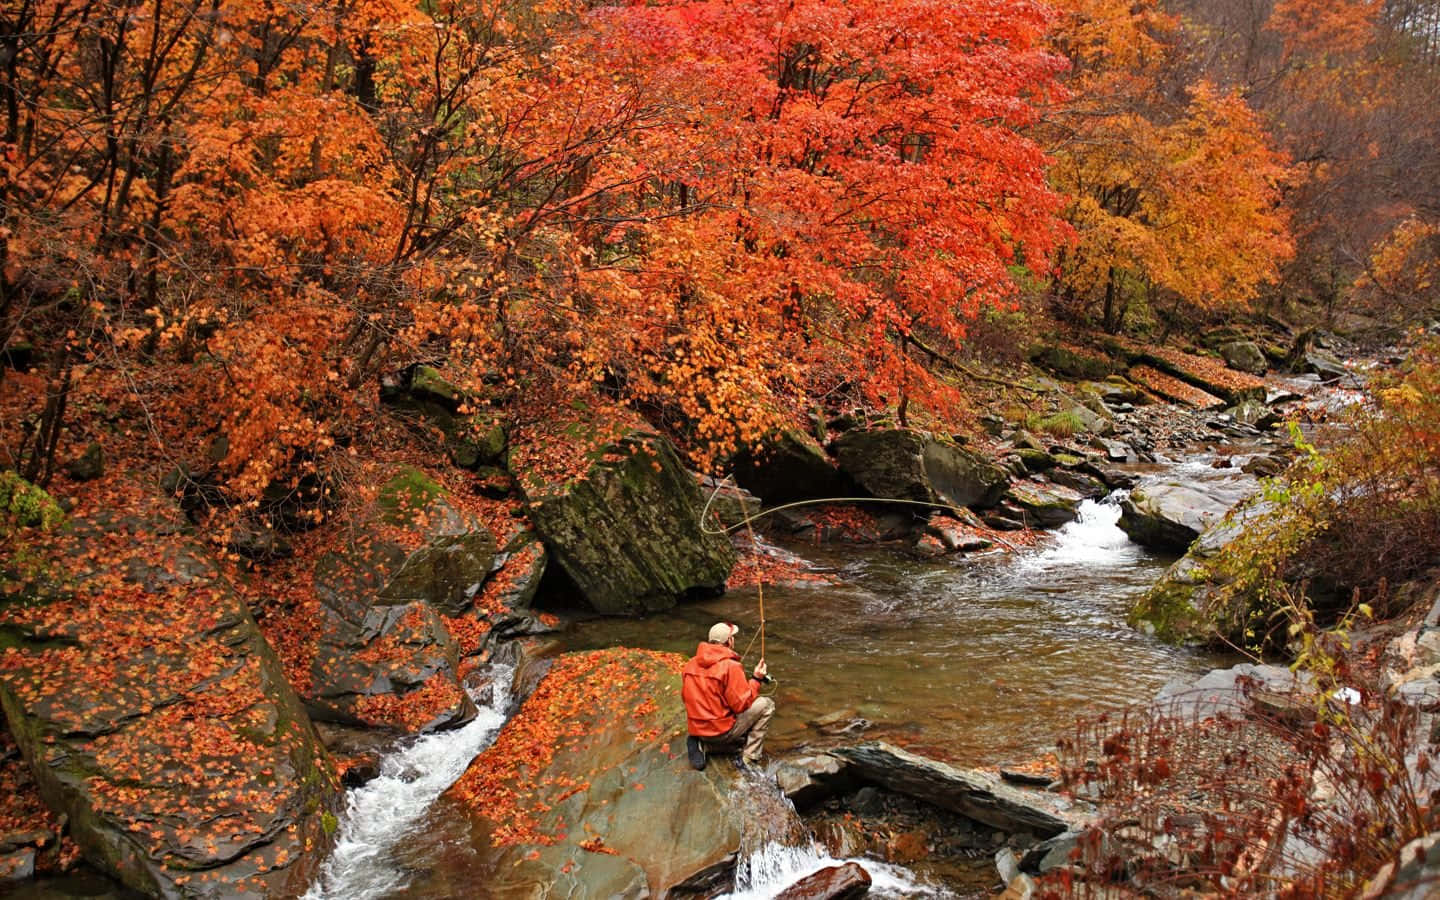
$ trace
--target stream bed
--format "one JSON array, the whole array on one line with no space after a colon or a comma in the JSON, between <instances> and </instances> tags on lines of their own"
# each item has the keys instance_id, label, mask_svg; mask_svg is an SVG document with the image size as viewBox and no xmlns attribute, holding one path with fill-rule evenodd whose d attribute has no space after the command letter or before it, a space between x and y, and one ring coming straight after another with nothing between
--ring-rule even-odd
<instances>
[{"instance_id":1,"label":"stream bed","mask_svg":"<svg viewBox=\"0 0 1440 900\"><path fill-rule=\"evenodd\" d=\"M1104 503L1084 502L1081 518L1052 534L1038 547L1014 553L993 552L940 561L909 560L891 548L797 545L786 547L825 569L835 582L765 587L766 651L778 709L767 746L777 751L836 741L811 722L834 727L862 720L846 736L892 740L923 754L971 765L1025 761L1049 750L1076 716L1150 699L1167 681L1235 663L1231 657L1165 645L1125 625L1128 604L1156 581L1173 558L1157 556L1132 543L1116 525L1120 510L1114 498ZM715 620L741 624L737 648L745 652L758 624L759 592L751 587L637 620L603 619L583 623L563 637L568 650L623 645L656 648L690 655ZM757 641L744 654L748 666L761 657Z\"/></svg>"}]
</instances>

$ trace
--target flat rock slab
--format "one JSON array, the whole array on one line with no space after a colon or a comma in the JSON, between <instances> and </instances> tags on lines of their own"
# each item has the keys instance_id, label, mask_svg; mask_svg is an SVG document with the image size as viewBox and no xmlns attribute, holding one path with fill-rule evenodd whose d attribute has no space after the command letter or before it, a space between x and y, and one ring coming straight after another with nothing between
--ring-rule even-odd
<instances>
[{"instance_id":1,"label":"flat rock slab","mask_svg":"<svg viewBox=\"0 0 1440 900\"><path fill-rule=\"evenodd\" d=\"M1008 786L990 774L974 770L964 770L912 753L884 742L872 742L831 751L852 763L855 775L861 779L957 813L1003 831L1032 833L1041 837L1049 837L1063 832L1075 824L1061 809L1050 807L1054 799Z\"/></svg>"}]
</instances>

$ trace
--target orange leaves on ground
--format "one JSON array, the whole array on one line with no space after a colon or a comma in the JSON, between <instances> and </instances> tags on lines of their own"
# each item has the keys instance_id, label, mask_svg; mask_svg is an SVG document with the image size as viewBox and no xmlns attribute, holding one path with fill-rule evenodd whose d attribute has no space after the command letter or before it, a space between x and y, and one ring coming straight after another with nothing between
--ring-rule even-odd
<instances>
[{"instance_id":1,"label":"orange leaves on ground","mask_svg":"<svg viewBox=\"0 0 1440 900\"><path fill-rule=\"evenodd\" d=\"M545 773L556 755L583 752L595 729L615 721L627 721L638 743L660 740L659 729L651 724L657 708L653 695L659 678L677 676L685 661L679 655L622 648L561 656L519 712L504 728L493 745L478 757L451 791L474 811L492 822L491 842L498 847L526 843L548 845L564 840L564 834L541 831L541 820L554 804L590 787L588 782Z\"/></svg>"},{"instance_id":2,"label":"orange leaves on ground","mask_svg":"<svg viewBox=\"0 0 1440 900\"><path fill-rule=\"evenodd\" d=\"M803 560L780 559L762 552L747 550L742 552L726 584L728 589L752 587L758 584L771 585L805 583L822 583L833 582L833 578L824 574L810 571Z\"/></svg>"}]
</instances>

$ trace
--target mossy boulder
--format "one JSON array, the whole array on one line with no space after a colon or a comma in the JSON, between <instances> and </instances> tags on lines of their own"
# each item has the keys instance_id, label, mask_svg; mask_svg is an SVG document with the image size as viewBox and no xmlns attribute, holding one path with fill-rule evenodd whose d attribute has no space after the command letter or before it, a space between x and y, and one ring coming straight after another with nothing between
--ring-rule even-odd
<instances>
[{"instance_id":1,"label":"mossy boulder","mask_svg":"<svg viewBox=\"0 0 1440 900\"><path fill-rule=\"evenodd\" d=\"M1244 624L1249 618L1255 598L1236 597L1228 588L1235 580L1229 573L1233 565L1224 559L1248 529L1266 523L1273 509L1268 503L1254 502L1237 509L1205 530L1190 546L1188 550L1130 609L1127 619L1132 626L1156 636L1167 643L1236 646L1247 646Z\"/></svg>"},{"instance_id":2,"label":"mossy boulder","mask_svg":"<svg viewBox=\"0 0 1440 900\"><path fill-rule=\"evenodd\" d=\"M768 841L798 837L804 828L775 785L739 775L729 759L714 756L704 772L694 771L686 761L684 712L680 697L680 655L619 648L561 656L514 718L441 801L437 812L442 819L470 823L456 838L474 850L448 869L443 861L409 888L417 896L456 896L480 879L490 896L599 898L674 895L683 884L723 887L737 855Z\"/></svg>"},{"instance_id":3,"label":"mossy boulder","mask_svg":"<svg viewBox=\"0 0 1440 900\"><path fill-rule=\"evenodd\" d=\"M204 548L162 522L93 518L74 523L50 545L69 578L42 597L0 608L0 621L12 644L0 669L0 705L47 805L68 819L69 832L91 864L144 894L163 897L252 898L299 895L312 879L332 838L324 824L342 805L338 777L302 706L246 606L235 595Z\"/></svg>"},{"instance_id":4,"label":"mossy boulder","mask_svg":"<svg viewBox=\"0 0 1440 900\"><path fill-rule=\"evenodd\" d=\"M1221 344L1218 349L1221 356L1231 368L1254 375L1264 375L1268 368L1268 360L1259 345L1252 341L1240 340Z\"/></svg>"},{"instance_id":5,"label":"mossy boulder","mask_svg":"<svg viewBox=\"0 0 1440 900\"><path fill-rule=\"evenodd\" d=\"M486 404L484 398L475 396L449 380L436 367L417 365L396 376L388 377L382 387L382 399L392 408L403 414L418 418L440 433L450 461L461 468L474 469L492 465L503 459L507 441L507 433L498 411Z\"/></svg>"},{"instance_id":6,"label":"mossy boulder","mask_svg":"<svg viewBox=\"0 0 1440 900\"><path fill-rule=\"evenodd\" d=\"M772 505L798 500L840 496L843 492L844 479L840 471L813 437L797 429L788 428L773 433L763 440L758 447L738 453L732 465L736 483L757 495L766 503Z\"/></svg>"},{"instance_id":7,"label":"mossy boulder","mask_svg":"<svg viewBox=\"0 0 1440 900\"><path fill-rule=\"evenodd\" d=\"M380 490L374 520L354 522L343 546L322 556L315 565L313 583L321 605L318 642L305 701L317 720L421 732L456 725L473 718L476 709L458 681L459 651L441 616L458 616L476 601L496 559L496 544L488 529L461 514L445 500L441 486L417 469L405 469Z\"/></svg>"},{"instance_id":8,"label":"mossy boulder","mask_svg":"<svg viewBox=\"0 0 1440 900\"><path fill-rule=\"evenodd\" d=\"M531 520L550 553L596 612L625 615L669 608L685 597L720 593L736 558L728 539L702 529L699 518L704 501L694 477L683 466L667 440L649 433L632 431L598 449L582 475L565 483L548 482L517 471Z\"/></svg>"},{"instance_id":9,"label":"mossy boulder","mask_svg":"<svg viewBox=\"0 0 1440 900\"><path fill-rule=\"evenodd\" d=\"M1000 501L1008 484L1008 474L990 459L951 443L940 441L925 433L907 428L847 432L836 441L836 451L841 469L872 495L879 498L911 500L941 506L986 508Z\"/></svg>"}]
</instances>

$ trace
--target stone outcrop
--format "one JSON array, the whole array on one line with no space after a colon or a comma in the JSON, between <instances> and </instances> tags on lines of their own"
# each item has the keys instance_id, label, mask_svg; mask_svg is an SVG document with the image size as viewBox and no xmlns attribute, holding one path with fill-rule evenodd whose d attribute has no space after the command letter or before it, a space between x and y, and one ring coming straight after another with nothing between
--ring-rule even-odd
<instances>
[{"instance_id":1,"label":"stone outcrop","mask_svg":"<svg viewBox=\"0 0 1440 900\"><path fill-rule=\"evenodd\" d=\"M445 500L439 486L414 469L401 472L381 489L377 511L380 522L356 522L348 544L319 558L312 582L321 604L320 632L306 702L315 718L347 724L383 726L409 732L456 726L474 717L475 708L458 681L458 650L440 614L459 615L475 600L496 559L496 545L490 531L464 517ZM404 536L388 537L398 528Z\"/></svg>"},{"instance_id":2,"label":"stone outcrop","mask_svg":"<svg viewBox=\"0 0 1440 900\"><path fill-rule=\"evenodd\" d=\"M80 522L55 539L54 580L30 593L30 603L0 606L0 642L10 648L0 669L0 704L46 804L67 819L69 832L91 864L148 896L251 898L298 895L312 878L332 835L341 799L335 768L249 611L221 576L205 549L165 520L94 521Z\"/></svg>"},{"instance_id":3,"label":"stone outcrop","mask_svg":"<svg viewBox=\"0 0 1440 900\"><path fill-rule=\"evenodd\" d=\"M836 452L841 468L874 497L892 499L904 499L959 508L967 507L986 508L1000 501L1008 484L1008 475L987 458L950 443L939 441L925 433L907 429L849 431L836 441Z\"/></svg>"},{"instance_id":4,"label":"stone outcrop","mask_svg":"<svg viewBox=\"0 0 1440 900\"><path fill-rule=\"evenodd\" d=\"M1235 633L1237 620L1230 610L1217 608L1222 594L1221 588L1229 581L1222 568L1214 565L1216 558L1249 527L1263 521L1271 512L1269 504L1257 502L1238 507L1209 527L1130 610L1128 620L1132 625L1172 643L1210 643L1222 639L1243 638Z\"/></svg>"},{"instance_id":5,"label":"stone outcrop","mask_svg":"<svg viewBox=\"0 0 1440 900\"><path fill-rule=\"evenodd\" d=\"M1010 786L986 772L961 769L911 753L883 742L871 742L855 746L840 748L831 752L850 763L856 777L962 815L1006 832L1027 832L1043 838L1062 833L1074 823L1054 805L1054 797L1021 790Z\"/></svg>"},{"instance_id":6,"label":"stone outcrop","mask_svg":"<svg viewBox=\"0 0 1440 900\"><path fill-rule=\"evenodd\" d=\"M742 451L733 462L733 471L737 484L757 495L769 506L796 500L839 496L844 494L844 477L814 438L794 428L787 428L765 438L754 452Z\"/></svg>"},{"instance_id":7,"label":"stone outcrop","mask_svg":"<svg viewBox=\"0 0 1440 900\"><path fill-rule=\"evenodd\" d=\"M452 872L441 862L434 872L410 886L415 895L451 896L454 888L482 881L491 895L509 897L566 897L665 896L679 885L724 882L741 852L803 832L803 826L771 782L740 775L727 758L715 757L703 773L693 770L686 761L684 713L678 690L682 657L648 651L617 649L561 656L516 716L443 799L440 812L446 820L469 822L469 842L477 854L457 861Z\"/></svg>"},{"instance_id":8,"label":"stone outcrop","mask_svg":"<svg viewBox=\"0 0 1440 900\"><path fill-rule=\"evenodd\" d=\"M704 503L697 485L667 441L655 435L633 432L606 447L582 476L566 484L535 483L522 472L518 472L533 524L553 557L596 611L607 614L637 614L671 607L681 598L720 592L736 559L727 538L701 530L699 516Z\"/></svg>"},{"instance_id":9,"label":"stone outcrop","mask_svg":"<svg viewBox=\"0 0 1440 900\"><path fill-rule=\"evenodd\" d=\"M1153 482L1139 486L1121 503L1122 514L1118 524L1135 542L1153 549L1172 552L1183 552L1209 527L1219 521L1238 503L1255 491L1257 485L1253 480L1245 479L1231 482L1215 482L1196 485L1172 481Z\"/></svg>"}]
</instances>

